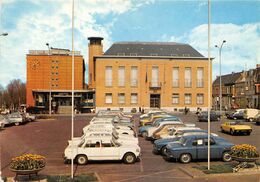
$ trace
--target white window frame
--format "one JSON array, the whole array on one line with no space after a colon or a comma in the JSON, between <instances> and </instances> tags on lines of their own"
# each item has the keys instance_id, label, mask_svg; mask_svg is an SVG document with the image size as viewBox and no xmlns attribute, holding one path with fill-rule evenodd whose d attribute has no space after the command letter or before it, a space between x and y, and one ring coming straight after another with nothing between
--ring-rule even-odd
<instances>
[{"instance_id":1,"label":"white window frame","mask_svg":"<svg viewBox=\"0 0 260 182\"><path fill-rule=\"evenodd\" d=\"M119 93L118 96L118 104L125 104L125 93Z\"/></svg>"},{"instance_id":2,"label":"white window frame","mask_svg":"<svg viewBox=\"0 0 260 182\"><path fill-rule=\"evenodd\" d=\"M112 104L113 102L113 97L112 93L106 93L105 96L105 103L108 104Z\"/></svg>"},{"instance_id":3,"label":"white window frame","mask_svg":"<svg viewBox=\"0 0 260 182\"><path fill-rule=\"evenodd\" d=\"M133 87L137 87L138 85L138 67L136 66L131 66L131 86Z\"/></svg>"},{"instance_id":4,"label":"white window frame","mask_svg":"<svg viewBox=\"0 0 260 182\"><path fill-rule=\"evenodd\" d=\"M192 94L190 93L186 93L184 96L184 104L192 104Z\"/></svg>"},{"instance_id":5,"label":"white window frame","mask_svg":"<svg viewBox=\"0 0 260 182\"><path fill-rule=\"evenodd\" d=\"M159 67L157 66L152 66L152 70L151 74L152 74L151 86L154 87L158 87L159 85Z\"/></svg>"},{"instance_id":6,"label":"white window frame","mask_svg":"<svg viewBox=\"0 0 260 182\"><path fill-rule=\"evenodd\" d=\"M106 66L105 69L105 86L110 87L112 86L113 75L112 66Z\"/></svg>"},{"instance_id":7,"label":"white window frame","mask_svg":"<svg viewBox=\"0 0 260 182\"><path fill-rule=\"evenodd\" d=\"M180 98L180 97L179 93L173 93L172 96L172 104L179 104Z\"/></svg>"},{"instance_id":8,"label":"white window frame","mask_svg":"<svg viewBox=\"0 0 260 182\"><path fill-rule=\"evenodd\" d=\"M179 67L174 67L172 71L172 76L173 84L172 82L173 86L174 87L179 87Z\"/></svg>"},{"instance_id":9,"label":"white window frame","mask_svg":"<svg viewBox=\"0 0 260 182\"><path fill-rule=\"evenodd\" d=\"M192 85L192 72L191 67L185 67L185 76L184 74L185 80L185 87L191 87Z\"/></svg>"},{"instance_id":10,"label":"white window frame","mask_svg":"<svg viewBox=\"0 0 260 182\"><path fill-rule=\"evenodd\" d=\"M137 104L138 102L138 94L136 93L131 93L130 103L133 104Z\"/></svg>"},{"instance_id":11,"label":"white window frame","mask_svg":"<svg viewBox=\"0 0 260 182\"><path fill-rule=\"evenodd\" d=\"M118 71L118 86L123 87L125 86L125 66L119 66Z\"/></svg>"},{"instance_id":12,"label":"white window frame","mask_svg":"<svg viewBox=\"0 0 260 182\"><path fill-rule=\"evenodd\" d=\"M204 68L202 67L198 67L197 70L197 87L199 88L203 88L204 86Z\"/></svg>"},{"instance_id":13,"label":"white window frame","mask_svg":"<svg viewBox=\"0 0 260 182\"><path fill-rule=\"evenodd\" d=\"M202 105L204 104L204 94L200 93L198 93L196 98L197 104Z\"/></svg>"}]
</instances>

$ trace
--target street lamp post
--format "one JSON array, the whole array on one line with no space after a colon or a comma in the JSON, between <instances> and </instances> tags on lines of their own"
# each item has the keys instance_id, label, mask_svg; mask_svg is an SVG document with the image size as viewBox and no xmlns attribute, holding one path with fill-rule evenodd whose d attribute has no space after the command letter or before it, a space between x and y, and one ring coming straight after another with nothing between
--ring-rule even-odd
<instances>
[{"instance_id":1,"label":"street lamp post","mask_svg":"<svg viewBox=\"0 0 260 182\"><path fill-rule=\"evenodd\" d=\"M220 120L221 122L222 110L222 85L221 70L221 56L222 48L224 44L226 41L227 40L223 40L220 47L217 45L215 45L216 49L217 47L219 51L219 79L220 77L219 82L219 87L220 85L219 90L219 95L220 111Z\"/></svg>"},{"instance_id":2,"label":"street lamp post","mask_svg":"<svg viewBox=\"0 0 260 182\"><path fill-rule=\"evenodd\" d=\"M2 176L2 143L0 146L0 182L2 182L3 181ZM6 36L9 34L5 32L6 33L1 33L0 36ZM1 57L1 43L0 45L0 59Z\"/></svg>"},{"instance_id":3,"label":"street lamp post","mask_svg":"<svg viewBox=\"0 0 260 182\"><path fill-rule=\"evenodd\" d=\"M51 61L50 63L50 81L49 88L50 86L49 90L50 88L49 93L49 115L51 115L51 89L52 88L51 85L52 87L51 83L52 85L51 80L52 75L51 77L52 71L51 70L52 66L51 68ZM46 43L46 45L48 48L48 59L50 62L50 48L49 43Z\"/></svg>"}]
</instances>

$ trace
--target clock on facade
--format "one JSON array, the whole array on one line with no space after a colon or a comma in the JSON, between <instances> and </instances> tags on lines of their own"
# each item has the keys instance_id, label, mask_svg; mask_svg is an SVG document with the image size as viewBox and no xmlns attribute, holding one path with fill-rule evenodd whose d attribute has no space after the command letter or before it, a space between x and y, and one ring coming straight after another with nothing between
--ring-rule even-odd
<instances>
[{"instance_id":1,"label":"clock on facade","mask_svg":"<svg viewBox=\"0 0 260 182\"><path fill-rule=\"evenodd\" d=\"M31 65L31 69L36 70L39 66L40 64L38 60L37 59L33 59L35 60L32 60Z\"/></svg>"}]
</instances>

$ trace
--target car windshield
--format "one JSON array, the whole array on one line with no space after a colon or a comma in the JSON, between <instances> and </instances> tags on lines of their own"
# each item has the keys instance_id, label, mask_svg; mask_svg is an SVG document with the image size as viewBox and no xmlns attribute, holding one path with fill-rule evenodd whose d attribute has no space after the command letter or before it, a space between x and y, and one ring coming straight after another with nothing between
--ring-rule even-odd
<instances>
[{"instance_id":1,"label":"car windshield","mask_svg":"<svg viewBox=\"0 0 260 182\"><path fill-rule=\"evenodd\" d=\"M179 137L177 136L182 136L183 135L183 131L177 131L175 134L175 136Z\"/></svg>"}]
</instances>

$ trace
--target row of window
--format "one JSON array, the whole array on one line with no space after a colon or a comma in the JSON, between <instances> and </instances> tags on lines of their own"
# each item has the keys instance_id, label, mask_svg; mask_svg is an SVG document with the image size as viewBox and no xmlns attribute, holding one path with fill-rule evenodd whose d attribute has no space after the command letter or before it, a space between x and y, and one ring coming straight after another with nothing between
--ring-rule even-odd
<instances>
[{"instance_id":1,"label":"row of window","mask_svg":"<svg viewBox=\"0 0 260 182\"><path fill-rule=\"evenodd\" d=\"M131 93L130 99L130 103L133 104L137 104L138 102L138 94L136 93ZM108 104L112 104L113 102L113 100L112 93L106 93L105 96L105 103ZM118 104L125 104L125 93L119 93L118 96Z\"/></svg>"},{"instance_id":2,"label":"row of window","mask_svg":"<svg viewBox=\"0 0 260 182\"><path fill-rule=\"evenodd\" d=\"M199 92L196 96L196 103L201 105L204 104L204 94L200 93ZM179 104L180 102L180 94L178 93L173 93L172 96L172 104ZM185 93L184 96L184 104L192 104L192 94L188 93ZM131 93L130 98L130 103L133 104L137 104L138 102L138 94L136 93ZM105 96L105 103L108 104L112 104L113 102L113 98L112 93L106 93ZM119 93L117 98L118 102L118 104L125 104L125 93Z\"/></svg>"},{"instance_id":3,"label":"row of window","mask_svg":"<svg viewBox=\"0 0 260 182\"><path fill-rule=\"evenodd\" d=\"M153 87L157 87L160 85L159 78L159 67L157 66L153 66L152 68L151 81L151 86ZM136 66L131 66L130 83L130 85L136 87L138 84L138 67ZM110 87L112 86L113 77L112 76L112 66L106 66L105 71L105 86ZM185 87L192 87L192 71L191 67L185 67L184 77L185 83ZM199 87L204 87L204 68L202 67L198 67L197 70L196 86ZM125 86L125 66L119 66L118 69L118 86L123 87ZM179 67L174 67L172 71L172 83L173 87L179 87L180 78L179 77ZM145 80L147 81L147 74Z\"/></svg>"},{"instance_id":4,"label":"row of window","mask_svg":"<svg viewBox=\"0 0 260 182\"><path fill-rule=\"evenodd\" d=\"M180 94L178 93L173 93L172 96L172 104L179 104L180 102ZM184 104L192 104L192 94L188 93L185 93L184 96ZM204 104L204 94L200 93L199 92L196 96L196 103L199 104Z\"/></svg>"}]
</instances>

